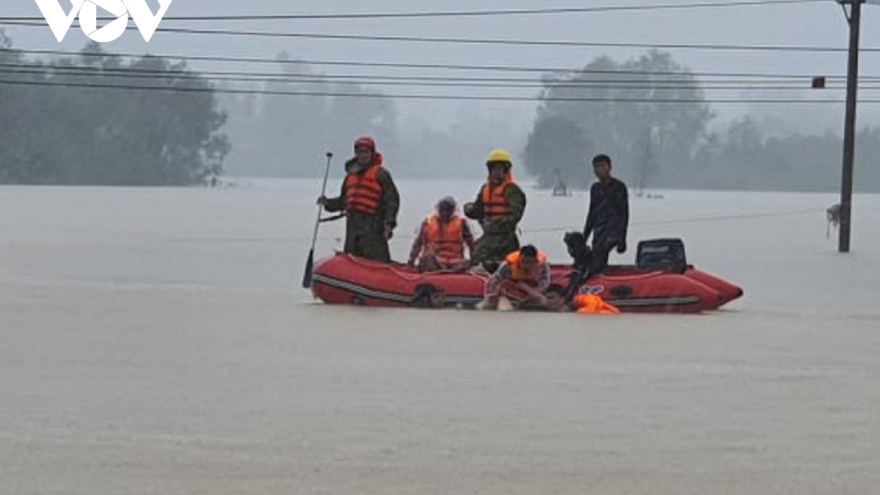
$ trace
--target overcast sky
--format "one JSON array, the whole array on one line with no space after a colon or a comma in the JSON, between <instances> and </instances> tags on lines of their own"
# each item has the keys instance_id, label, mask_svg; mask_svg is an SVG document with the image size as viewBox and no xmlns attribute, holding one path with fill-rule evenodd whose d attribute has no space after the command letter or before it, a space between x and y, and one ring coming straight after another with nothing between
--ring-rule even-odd
<instances>
[{"instance_id":1,"label":"overcast sky","mask_svg":"<svg viewBox=\"0 0 880 495\"><path fill-rule=\"evenodd\" d=\"M684 10L619 12L492 18L291 21L255 23L199 24L206 28L231 28L354 34L376 34L560 40L665 43L765 44L847 46L847 27L840 7L834 0L819 3ZM148 46L137 32L129 32L121 39L106 46L108 50L173 54L271 57L282 48L303 59L484 64L577 67L604 53L620 60L644 52L636 49L462 45L362 41L296 40L157 33ZM446 0L442 2L421 0L301 0L293 1L269 0L174 0L168 15L339 13L389 11L502 9L691 3L695 0L584 1L560 0ZM843 75L847 66L845 53L726 52L695 50L673 50L676 59L695 71L762 72ZM399 104L404 121L429 120L441 126L466 109L507 116L527 128L534 111L534 103L484 103L416 102L410 101ZM56 42L48 27L5 28L18 47L79 49L87 40L79 30L72 30L62 44ZM842 105L833 109L826 106L793 110L790 106L773 110L785 121L815 120L814 127L835 128L841 127ZM880 6L865 6L862 47L880 47ZM41 14L33 0L3 0L0 4L0 16ZM862 60L863 75L880 75L880 54L865 53ZM874 107L863 105L862 124L873 120ZM745 109L727 106L715 108L724 117ZM880 91L864 92L862 98L880 97ZM361 72L365 70L341 68L328 71ZM431 89L409 90L423 94ZM473 91L459 88L451 92Z\"/></svg>"}]
</instances>

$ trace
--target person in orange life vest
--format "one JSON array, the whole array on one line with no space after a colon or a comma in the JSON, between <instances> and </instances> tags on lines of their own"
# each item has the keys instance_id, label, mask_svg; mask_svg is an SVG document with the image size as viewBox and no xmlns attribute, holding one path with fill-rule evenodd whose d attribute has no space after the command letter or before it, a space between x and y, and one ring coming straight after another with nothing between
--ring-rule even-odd
<instances>
[{"instance_id":1,"label":"person in orange life vest","mask_svg":"<svg viewBox=\"0 0 880 495\"><path fill-rule=\"evenodd\" d=\"M482 188L475 202L465 205L464 212L467 217L479 221L485 234L476 242L471 261L473 265L481 264L491 271L510 253L519 249L520 245L516 231L526 209L526 195L515 182L512 174L513 156L507 151L500 148L491 152L486 163L489 173L488 179Z\"/></svg>"},{"instance_id":2,"label":"person in orange life vest","mask_svg":"<svg viewBox=\"0 0 880 495\"><path fill-rule=\"evenodd\" d=\"M465 248L473 252L474 238L466 219L456 214L456 201L451 197L445 197L438 202L435 213L422 222L419 234L413 244L408 262L409 266L415 266L418 260L419 270L423 272L444 271L463 271L468 268L469 263L465 257Z\"/></svg>"},{"instance_id":3,"label":"person in orange life vest","mask_svg":"<svg viewBox=\"0 0 880 495\"><path fill-rule=\"evenodd\" d=\"M550 265L545 254L532 245L523 246L519 251L510 254L486 283L484 309L494 310L498 308L500 299L504 294L505 286L510 284L527 295L527 300L522 304L535 304L549 309L551 301L548 300L547 291L551 283L551 274Z\"/></svg>"},{"instance_id":4,"label":"person in orange life vest","mask_svg":"<svg viewBox=\"0 0 880 495\"><path fill-rule=\"evenodd\" d=\"M391 175L383 165L383 155L377 151L375 140L368 137L361 137L356 140L354 147L355 157L346 162L345 167L347 175L342 185L341 195L336 198L319 197L318 202L328 212L345 212L347 217L346 234L344 252L356 256L380 262L390 262L391 258L388 243L396 226L400 202L399 194Z\"/></svg>"}]
</instances>

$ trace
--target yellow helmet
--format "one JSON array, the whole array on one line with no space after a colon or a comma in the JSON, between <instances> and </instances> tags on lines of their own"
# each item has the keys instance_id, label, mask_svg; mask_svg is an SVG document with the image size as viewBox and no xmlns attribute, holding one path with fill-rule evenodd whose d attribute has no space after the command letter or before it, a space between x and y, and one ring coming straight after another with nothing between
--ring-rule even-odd
<instances>
[{"instance_id":1,"label":"yellow helmet","mask_svg":"<svg viewBox=\"0 0 880 495\"><path fill-rule=\"evenodd\" d=\"M506 163L512 166L513 162L513 155L506 150L502 149L494 149L489 155L487 159L487 164L494 163Z\"/></svg>"}]
</instances>

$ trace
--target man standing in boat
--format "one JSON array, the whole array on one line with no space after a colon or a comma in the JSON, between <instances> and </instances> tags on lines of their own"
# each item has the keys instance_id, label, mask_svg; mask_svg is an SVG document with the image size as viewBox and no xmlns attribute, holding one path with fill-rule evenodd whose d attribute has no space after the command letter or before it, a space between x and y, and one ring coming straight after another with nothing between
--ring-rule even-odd
<instances>
[{"instance_id":1,"label":"man standing in boat","mask_svg":"<svg viewBox=\"0 0 880 495\"><path fill-rule=\"evenodd\" d=\"M410 267L418 265L420 272L427 272L446 271L457 272L467 270L468 262L465 256L465 248L472 253L474 249L474 238L466 219L456 214L456 201L451 197L445 197L438 202L435 213L423 221L418 235L413 244L408 263Z\"/></svg>"},{"instance_id":2,"label":"man standing in boat","mask_svg":"<svg viewBox=\"0 0 880 495\"><path fill-rule=\"evenodd\" d=\"M592 163L594 173L598 180L591 188L589 209L584 229L584 242L592 235L592 263L588 274L597 274L606 270L611 250L616 248L617 253L622 254L627 250L626 241L629 219L628 190L626 184L612 176L612 160L608 155L600 154L593 158Z\"/></svg>"},{"instance_id":3,"label":"man standing in boat","mask_svg":"<svg viewBox=\"0 0 880 495\"><path fill-rule=\"evenodd\" d=\"M345 212L347 219L344 252L355 256L386 263L391 261L388 243L396 227L400 201L399 194L390 173L383 166L383 155L377 151L375 141L369 137L361 137L356 140L354 145L355 157L346 162L345 167L347 175L342 185L341 195L336 198L319 197L318 202L327 212Z\"/></svg>"},{"instance_id":4,"label":"man standing in boat","mask_svg":"<svg viewBox=\"0 0 880 495\"><path fill-rule=\"evenodd\" d=\"M487 160L487 166L489 174L487 183L483 186L475 202L465 205L464 212L467 217L479 221L484 233L482 237L476 241L471 261L473 265L481 264L491 271L510 253L518 250L520 245L516 230L525 212L526 202L525 194L515 182L512 173L513 157L507 150L497 149L490 154Z\"/></svg>"}]
</instances>

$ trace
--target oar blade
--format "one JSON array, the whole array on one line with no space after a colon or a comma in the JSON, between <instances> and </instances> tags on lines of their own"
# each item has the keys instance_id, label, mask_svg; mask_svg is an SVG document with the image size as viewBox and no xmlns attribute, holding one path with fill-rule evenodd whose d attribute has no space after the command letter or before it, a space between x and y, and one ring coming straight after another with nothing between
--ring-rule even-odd
<instances>
[{"instance_id":1,"label":"oar blade","mask_svg":"<svg viewBox=\"0 0 880 495\"><path fill-rule=\"evenodd\" d=\"M303 277L302 286L305 290L311 288L313 280L314 251L315 250L311 250L307 260Z\"/></svg>"}]
</instances>

